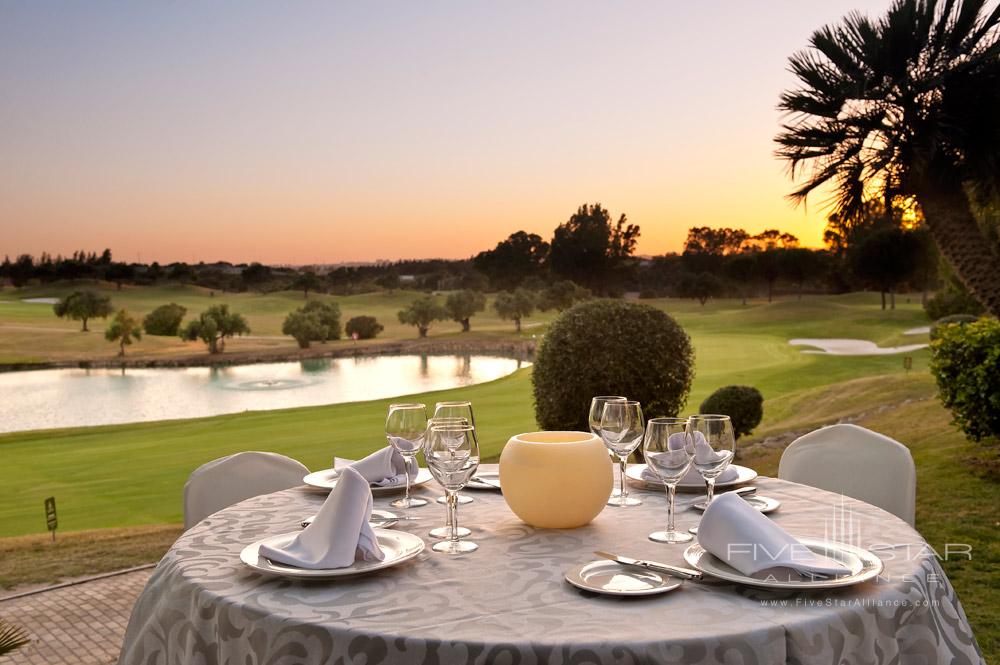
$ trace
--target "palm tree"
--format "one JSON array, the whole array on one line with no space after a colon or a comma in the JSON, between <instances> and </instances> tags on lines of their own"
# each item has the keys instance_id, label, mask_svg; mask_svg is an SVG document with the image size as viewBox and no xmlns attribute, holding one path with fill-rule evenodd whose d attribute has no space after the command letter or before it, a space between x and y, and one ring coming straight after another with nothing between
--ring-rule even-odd
<instances>
[{"instance_id":1,"label":"palm tree","mask_svg":"<svg viewBox=\"0 0 1000 665\"><path fill-rule=\"evenodd\" d=\"M108 341L119 343L120 350L118 355L123 358L125 354L125 347L141 339L142 334L139 322L134 318L124 309L118 311L114 318L105 332L105 336Z\"/></svg>"},{"instance_id":2,"label":"palm tree","mask_svg":"<svg viewBox=\"0 0 1000 665\"><path fill-rule=\"evenodd\" d=\"M24 630L6 622L0 618L0 655L8 654L30 642L27 634Z\"/></svg>"},{"instance_id":3,"label":"palm tree","mask_svg":"<svg viewBox=\"0 0 1000 665\"><path fill-rule=\"evenodd\" d=\"M789 116L776 140L780 147L776 153L789 162L791 177L805 180L790 196L798 202L823 184L833 186L832 208L843 218L859 218L868 200L881 197L888 211L894 201L911 198L918 202L935 243L967 288L994 314L1000 316L1000 250L988 241L973 212L973 203L995 200L1000 189L1000 6L987 11L985 0L896 0L885 15L876 21L853 12L836 25L823 27L812 35L809 48L790 57L790 68L800 81L800 88L782 93L779 108Z\"/></svg>"}]
</instances>

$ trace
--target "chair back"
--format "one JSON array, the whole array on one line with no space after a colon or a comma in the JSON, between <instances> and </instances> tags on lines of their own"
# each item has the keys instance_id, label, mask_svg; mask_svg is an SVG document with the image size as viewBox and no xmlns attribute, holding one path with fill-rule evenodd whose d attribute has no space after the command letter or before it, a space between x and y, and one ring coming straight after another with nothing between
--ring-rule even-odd
<instances>
[{"instance_id":1,"label":"chair back","mask_svg":"<svg viewBox=\"0 0 1000 665\"><path fill-rule=\"evenodd\" d=\"M779 478L839 493L870 503L896 515L910 524L914 525L916 484L915 466L908 448L889 437L853 424L837 424L813 431L800 437L791 443L783 453L779 463Z\"/></svg>"},{"instance_id":2,"label":"chair back","mask_svg":"<svg viewBox=\"0 0 1000 665\"><path fill-rule=\"evenodd\" d=\"M310 472L302 463L283 455L267 452L248 451L234 454L205 463L191 474L184 488L184 525L187 530L210 515L245 499L302 485L303 478Z\"/></svg>"}]
</instances>

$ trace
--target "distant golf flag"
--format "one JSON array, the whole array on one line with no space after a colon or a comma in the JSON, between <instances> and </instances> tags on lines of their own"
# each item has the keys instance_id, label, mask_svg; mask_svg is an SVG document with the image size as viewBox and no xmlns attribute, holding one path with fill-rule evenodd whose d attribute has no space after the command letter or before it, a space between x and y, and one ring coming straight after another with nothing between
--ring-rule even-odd
<instances>
[{"instance_id":1,"label":"distant golf flag","mask_svg":"<svg viewBox=\"0 0 1000 665\"><path fill-rule=\"evenodd\" d=\"M55 540L55 534L58 524L56 509L56 505L54 497L49 497L44 501L48 531L49 530L52 534L53 543Z\"/></svg>"}]
</instances>

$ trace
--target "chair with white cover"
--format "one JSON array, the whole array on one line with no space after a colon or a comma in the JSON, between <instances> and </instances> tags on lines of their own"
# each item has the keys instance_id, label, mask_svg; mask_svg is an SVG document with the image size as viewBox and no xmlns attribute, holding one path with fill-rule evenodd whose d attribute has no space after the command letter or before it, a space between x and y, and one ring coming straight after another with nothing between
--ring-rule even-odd
<instances>
[{"instance_id":1,"label":"chair with white cover","mask_svg":"<svg viewBox=\"0 0 1000 665\"><path fill-rule=\"evenodd\" d=\"M249 498L302 485L304 476L310 472L303 464L291 458L276 453L249 451L234 454L208 462L197 468L190 476L184 487L184 527L188 529L215 512Z\"/></svg>"},{"instance_id":2,"label":"chair with white cover","mask_svg":"<svg viewBox=\"0 0 1000 665\"><path fill-rule=\"evenodd\" d=\"M907 447L886 436L853 424L837 424L813 431L800 437L791 443L782 454L779 465L778 478L836 492L870 503L898 516L912 526L914 522L916 485L915 465Z\"/></svg>"}]
</instances>

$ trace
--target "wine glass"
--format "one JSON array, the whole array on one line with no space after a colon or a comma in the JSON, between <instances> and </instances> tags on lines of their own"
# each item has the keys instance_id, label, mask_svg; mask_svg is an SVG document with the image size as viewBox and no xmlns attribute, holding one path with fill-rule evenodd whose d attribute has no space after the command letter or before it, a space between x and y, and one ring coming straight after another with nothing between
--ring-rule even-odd
<instances>
[{"instance_id":1,"label":"wine glass","mask_svg":"<svg viewBox=\"0 0 1000 665\"><path fill-rule=\"evenodd\" d=\"M648 467L663 483L667 491L668 499L667 529L649 534L649 539L657 542L668 543L683 543L693 540L690 534L676 531L674 522L676 486L692 466L695 452L692 439L687 431L687 418L650 418L646 429L643 444L644 456Z\"/></svg>"},{"instance_id":2,"label":"wine glass","mask_svg":"<svg viewBox=\"0 0 1000 665\"><path fill-rule=\"evenodd\" d=\"M457 512L458 507L457 492L462 489L478 468L480 458L478 445L472 425L448 423L432 426L429 437L424 448L424 452L428 467L436 481L446 490L450 529L448 538L431 546L434 551L451 554L460 554L474 551L479 547L475 543L460 539Z\"/></svg>"},{"instance_id":3,"label":"wine glass","mask_svg":"<svg viewBox=\"0 0 1000 665\"><path fill-rule=\"evenodd\" d=\"M626 475L628 457L642 442L644 430L643 414L639 402L630 400L605 402L599 429L600 435L607 448L617 456L620 466L620 480L619 495L609 497L608 505L619 507L627 507L642 504L641 499L629 497Z\"/></svg>"},{"instance_id":4,"label":"wine glass","mask_svg":"<svg viewBox=\"0 0 1000 665\"><path fill-rule=\"evenodd\" d=\"M600 423L603 412L604 406L607 402L622 401L626 401L626 398L622 396L597 396L592 398L589 413L589 426L592 433L600 437ZM620 495L620 490L614 487L611 496L616 497ZM609 450L609 455L613 454Z\"/></svg>"},{"instance_id":5,"label":"wine glass","mask_svg":"<svg viewBox=\"0 0 1000 665\"><path fill-rule=\"evenodd\" d=\"M478 437L475 431L476 426L473 411L472 405L470 401L443 401L435 404L434 418L464 418L473 429L473 435L478 441ZM458 493L458 502L463 505L473 502L473 498L465 494ZM447 494L437 499L438 503L446 504L447 498Z\"/></svg>"},{"instance_id":6,"label":"wine glass","mask_svg":"<svg viewBox=\"0 0 1000 665\"><path fill-rule=\"evenodd\" d=\"M724 415L708 414L692 415L688 420L687 432L691 437L694 450L693 464L705 481L707 489L706 507L713 500L716 479L726 470L735 454L735 438L730 418ZM688 530L697 534L697 527Z\"/></svg>"},{"instance_id":7,"label":"wine glass","mask_svg":"<svg viewBox=\"0 0 1000 665\"><path fill-rule=\"evenodd\" d=\"M434 426L453 425L465 426L469 424L468 420L463 417L433 417L428 420L428 426L425 438L425 446L430 439L431 431ZM451 531L450 512L446 514L448 520L444 526L432 529L429 533L430 536L436 538L449 538ZM458 537L463 538L471 534L470 530L464 527L457 527ZM447 503L447 493L437 500L440 503ZM459 494L459 504L463 503Z\"/></svg>"},{"instance_id":8,"label":"wine glass","mask_svg":"<svg viewBox=\"0 0 1000 665\"><path fill-rule=\"evenodd\" d=\"M412 465L417 465L416 456L423 446L427 427L426 408L424 404L414 403L390 404L385 427L388 442L403 456L407 471L405 475L406 488L404 497L391 502L390 507L406 509L427 504L426 499L410 497L411 484L409 470Z\"/></svg>"}]
</instances>

